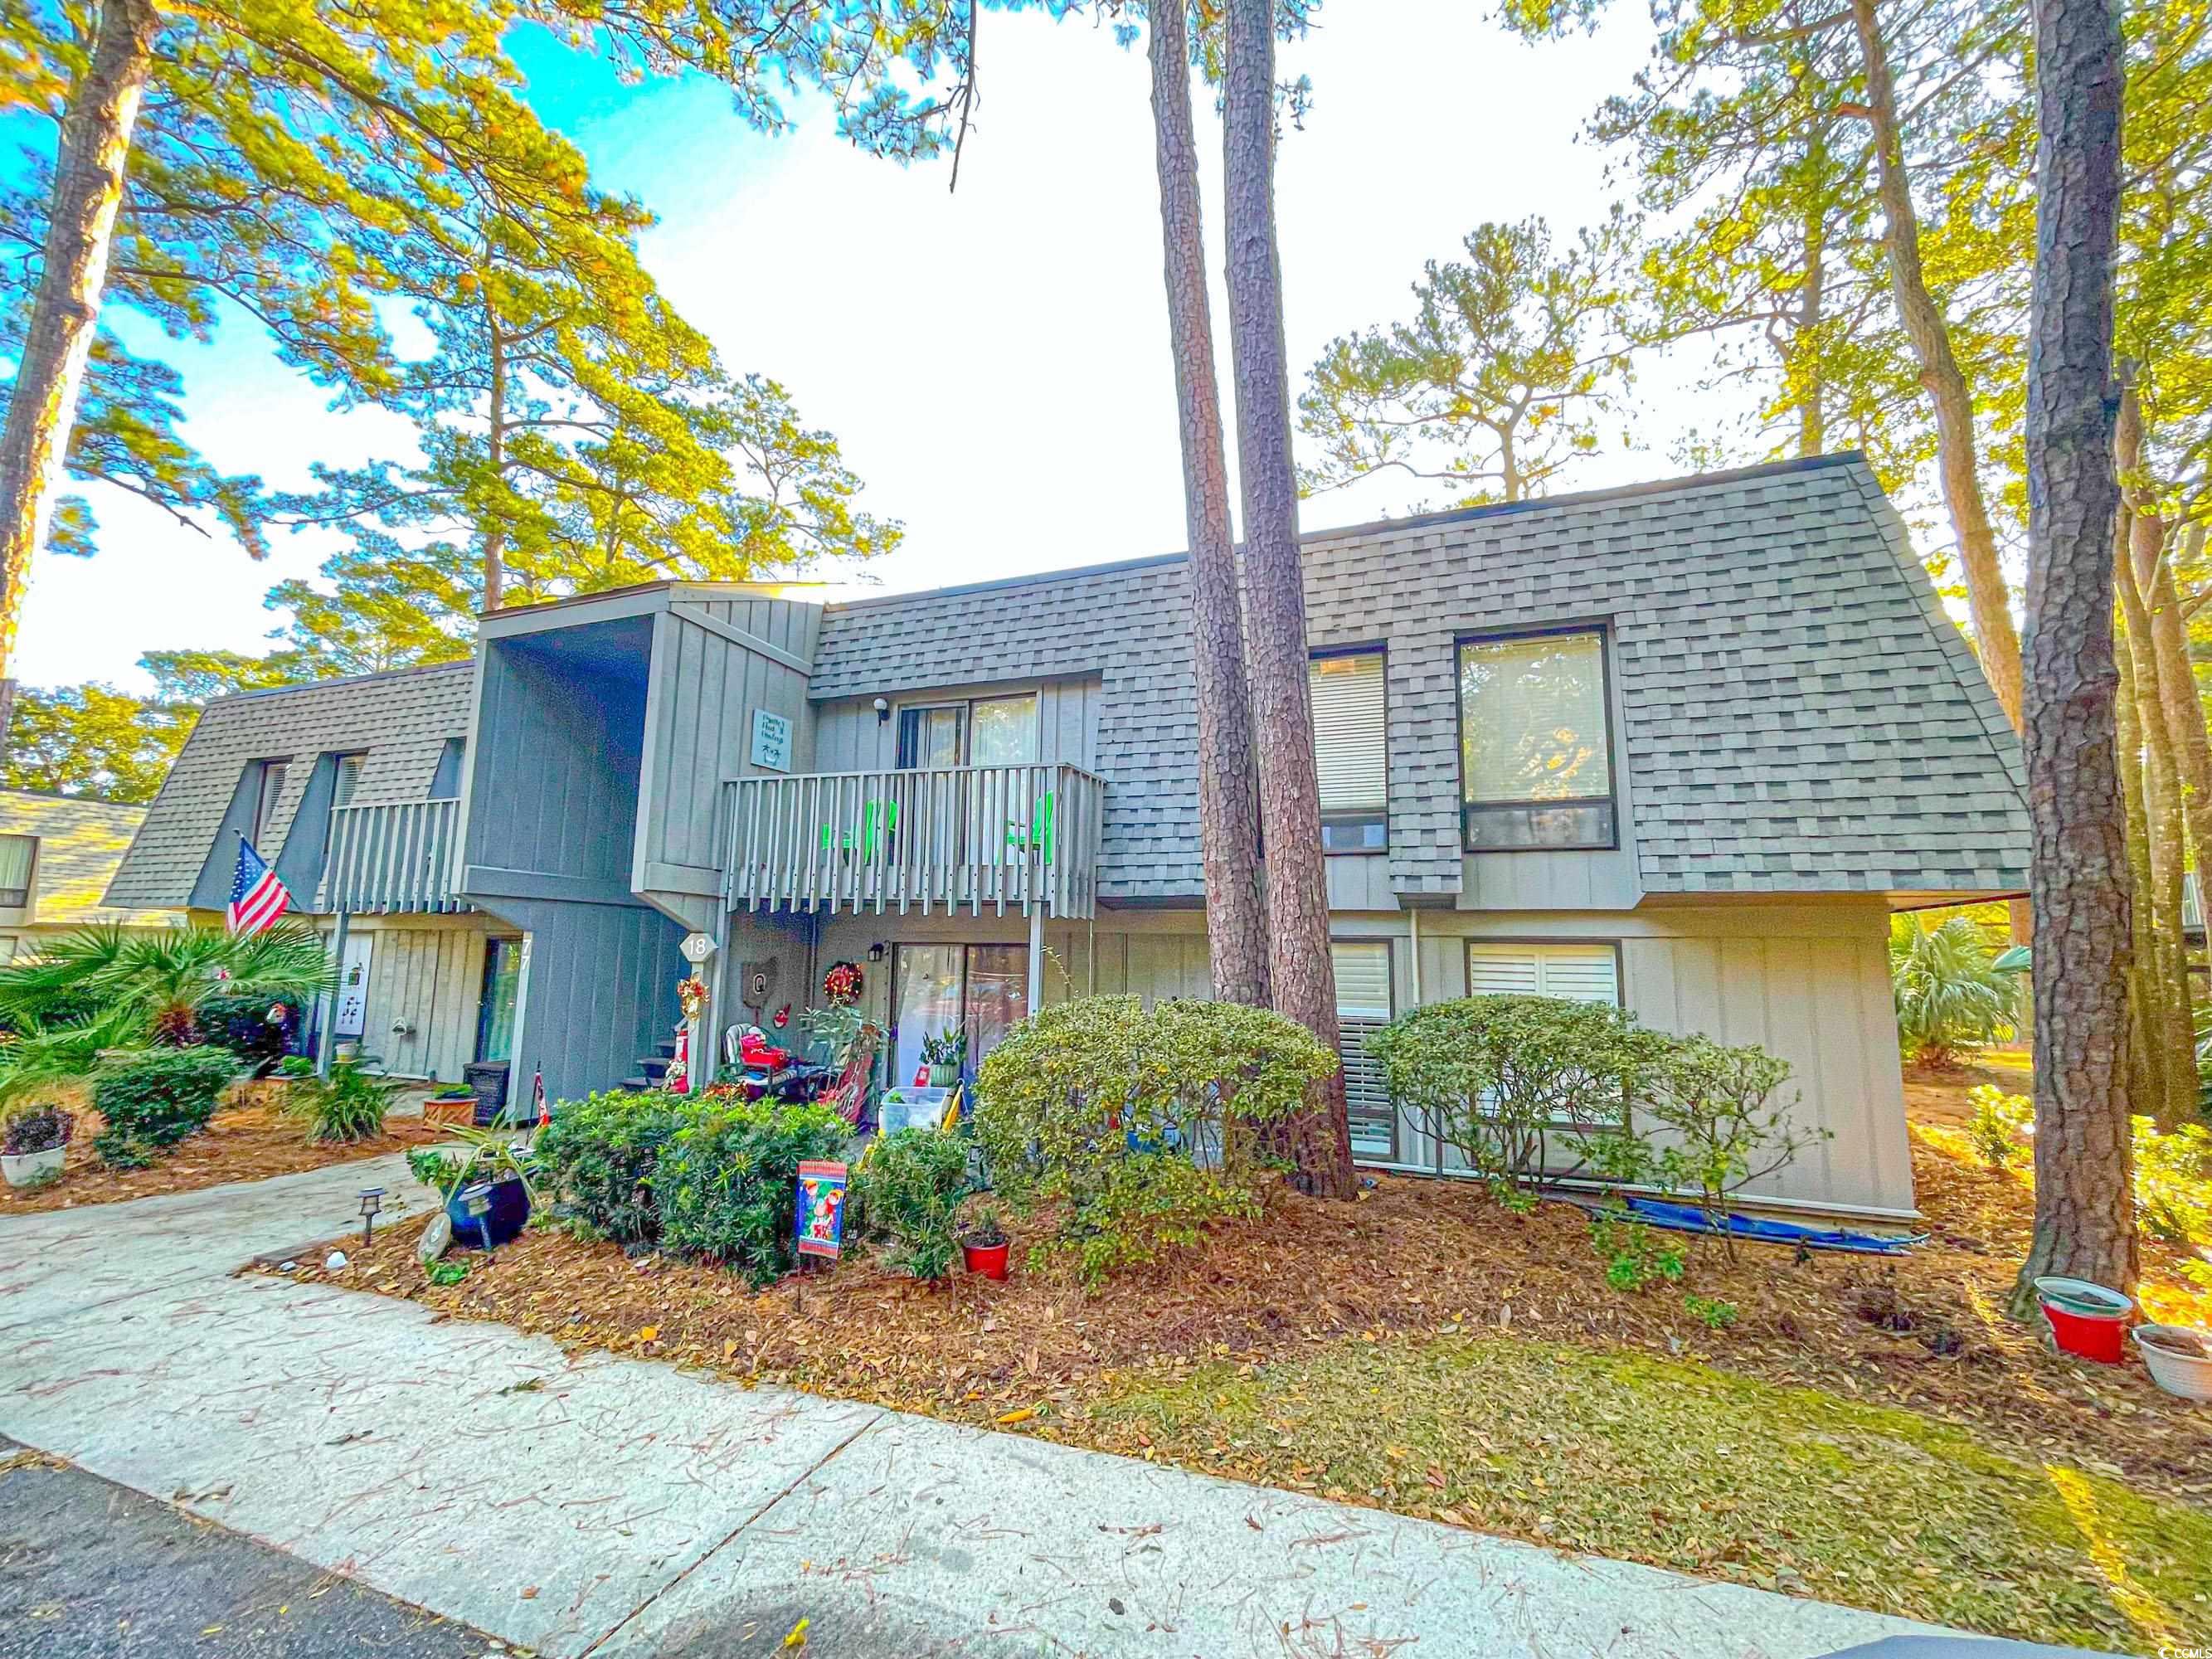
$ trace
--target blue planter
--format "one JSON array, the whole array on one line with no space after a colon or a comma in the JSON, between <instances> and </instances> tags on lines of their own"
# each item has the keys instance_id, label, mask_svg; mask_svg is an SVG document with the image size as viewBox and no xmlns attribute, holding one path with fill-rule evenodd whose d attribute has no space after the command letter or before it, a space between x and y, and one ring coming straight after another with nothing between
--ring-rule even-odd
<instances>
[{"instance_id":1,"label":"blue planter","mask_svg":"<svg viewBox=\"0 0 2212 1659\"><path fill-rule=\"evenodd\" d=\"M501 1181L473 1183L459 1190L447 1206L455 1243L489 1250L513 1239L520 1232L531 1210L528 1194L522 1181L510 1177Z\"/></svg>"}]
</instances>

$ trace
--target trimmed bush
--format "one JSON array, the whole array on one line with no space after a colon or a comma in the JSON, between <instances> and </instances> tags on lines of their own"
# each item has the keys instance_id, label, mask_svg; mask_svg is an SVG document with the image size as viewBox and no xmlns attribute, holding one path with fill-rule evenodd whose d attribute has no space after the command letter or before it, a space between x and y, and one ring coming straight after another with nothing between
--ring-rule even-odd
<instances>
[{"instance_id":1,"label":"trimmed bush","mask_svg":"<svg viewBox=\"0 0 2212 1659\"><path fill-rule=\"evenodd\" d=\"M1297 1112L1309 1086L1337 1067L1337 1055L1298 1024L1269 1011L1221 1003L1166 1001L1148 1014L1133 996L1087 998L1048 1008L1018 1026L983 1061L977 1080L976 1132L989 1159L993 1187L1025 1208L1044 1199L1066 1202L1056 1234L1040 1249L1073 1254L1087 1279L1154 1260L1164 1249L1195 1243L1205 1221L1256 1212L1256 1183L1267 1168L1259 1146L1261 1130Z\"/></svg>"},{"instance_id":2,"label":"trimmed bush","mask_svg":"<svg viewBox=\"0 0 2212 1659\"><path fill-rule=\"evenodd\" d=\"M201 1043L228 1048L250 1068L249 1074L257 1077L271 1073L290 1049L300 1029L300 1012L297 1006L270 996L237 997L219 996L203 1000L193 1016ZM272 1022L269 1017L273 1008L283 1008L284 1018Z\"/></svg>"},{"instance_id":3,"label":"trimmed bush","mask_svg":"<svg viewBox=\"0 0 2212 1659\"><path fill-rule=\"evenodd\" d=\"M663 1091L597 1093L582 1101L562 1102L535 1142L535 1150L551 1186L564 1195L571 1224L591 1236L609 1238L627 1247L658 1242L661 1221L653 1194L659 1156L678 1131L697 1119L703 1107L699 1103Z\"/></svg>"},{"instance_id":4,"label":"trimmed bush","mask_svg":"<svg viewBox=\"0 0 2212 1659\"><path fill-rule=\"evenodd\" d=\"M658 1153L652 1186L664 1247L678 1254L729 1267L763 1285L795 1266L796 1180L800 1162L842 1157L850 1127L833 1112L820 1106L766 1101L701 1107L696 1116L677 1130Z\"/></svg>"},{"instance_id":5,"label":"trimmed bush","mask_svg":"<svg viewBox=\"0 0 2212 1659\"><path fill-rule=\"evenodd\" d=\"M1413 1115L1423 1133L1435 1135L1505 1200L1523 1205L1548 1173L1555 1178L1581 1166L1589 1135L1627 1128L1630 1102L1666 1040L1638 1028L1632 1016L1611 1005L1525 995L1491 995L1425 1006L1394 1020L1368 1039L1368 1052L1381 1066L1391 1094ZM1570 1161L1554 1168L1555 1149Z\"/></svg>"},{"instance_id":6,"label":"trimmed bush","mask_svg":"<svg viewBox=\"0 0 2212 1659\"><path fill-rule=\"evenodd\" d=\"M198 1045L185 1048L146 1049L103 1068L95 1078L91 1097L106 1125L93 1143L102 1161L118 1168L145 1167L159 1154L205 1127L226 1089L242 1070L236 1056L218 1046Z\"/></svg>"},{"instance_id":7,"label":"trimmed bush","mask_svg":"<svg viewBox=\"0 0 2212 1659\"><path fill-rule=\"evenodd\" d=\"M961 1200L969 1194L969 1138L924 1127L896 1132L872 1142L854 1178L855 1194L868 1234L890 1240L889 1258L893 1265L927 1281L948 1276L957 1252L957 1217Z\"/></svg>"}]
</instances>

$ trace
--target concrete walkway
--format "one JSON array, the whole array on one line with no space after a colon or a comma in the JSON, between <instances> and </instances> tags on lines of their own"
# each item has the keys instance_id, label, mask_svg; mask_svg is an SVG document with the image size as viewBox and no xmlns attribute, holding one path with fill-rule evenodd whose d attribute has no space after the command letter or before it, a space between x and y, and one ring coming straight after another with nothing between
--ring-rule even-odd
<instances>
[{"instance_id":1,"label":"concrete walkway","mask_svg":"<svg viewBox=\"0 0 2212 1659\"><path fill-rule=\"evenodd\" d=\"M231 1274L243 1259L343 1231L366 1185L426 1200L397 1157L256 1183L0 1221L0 1433L514 1644L560 1656L772 1653L803 1617L809 1651L842 1659L917 1659L936 1654L1141 1656L1607 1656L1608 1659L1796 1659L1926 1627L1806 1601L1476 1535L1462 1530L779 1389L749 1390L655 1363L565 1355L551 1342L365 1293Z\"/></svg>"}]
</instances>

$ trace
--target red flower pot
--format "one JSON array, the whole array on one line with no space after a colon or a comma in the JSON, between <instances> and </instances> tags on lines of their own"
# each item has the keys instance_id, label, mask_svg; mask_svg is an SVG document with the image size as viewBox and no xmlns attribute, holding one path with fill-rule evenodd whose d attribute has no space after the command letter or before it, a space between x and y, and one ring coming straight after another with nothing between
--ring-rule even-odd
<instances>
[{"instance_id":1,"label":"red flower pot","mask_svg":"<svg viewBox=\"0 0 2212 1659\"><path fill-rule=\"evenodd\" d=\"M2121 1293L2084 1282L2060 1278L2043 1278L2035 1281L2041 1308L2051 1328L2059 1351L2103 1364L2120 1364L2124 1359L2124 1337L2134 1304Z\"/></svg>"},{"instance_id":2,"label":"red flower pot","mask_svg":"<svg viewBox=\"0 0 2212 1659\"><path fill-rule=\"evenodd\" d=\"M1007 1279L1010 1244L1003 1242L995 1245L963 1244L963 1248L964 1265L968 1272L994 1280L1004 1281Z\"/></svg>"}]
</instances>

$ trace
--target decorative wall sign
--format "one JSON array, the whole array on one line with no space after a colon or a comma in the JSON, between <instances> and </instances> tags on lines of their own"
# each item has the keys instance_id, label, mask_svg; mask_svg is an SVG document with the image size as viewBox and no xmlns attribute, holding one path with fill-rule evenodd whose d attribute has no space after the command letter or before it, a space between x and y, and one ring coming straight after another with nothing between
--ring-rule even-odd
<instances>
[{"instance_id":1,"label":"decorative wall sign","mask_svg":"<svg viewBox=\"0 0 2212 1659\"><path fill-rule=\"evenodd\" d=\"M798 1168L795 1237L797 1251L802 1255L836 1260L840 1255L848 1166L841 1161L809 1160L801 1163Z\"/></svg>"},{"instance_id":2,"label":"decorative wall sign","mask_svg":"<svg viewBox=\"0 0 2212 1659\"><path fill-rule=\"evenodd\" d=\"M787 773L791 767L793 723L787 718L763 708L752 710L750 760L753 766L764 770Z\"/></svg>"}]
</instances>

